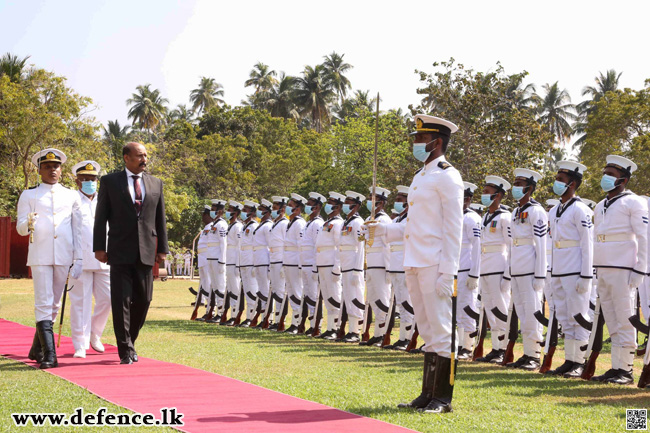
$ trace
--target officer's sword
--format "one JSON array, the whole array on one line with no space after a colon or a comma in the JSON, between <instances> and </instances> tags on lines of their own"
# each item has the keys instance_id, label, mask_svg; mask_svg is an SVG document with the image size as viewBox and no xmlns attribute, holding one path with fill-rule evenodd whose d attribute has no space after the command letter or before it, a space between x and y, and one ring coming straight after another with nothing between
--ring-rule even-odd
<instances>
[{"instance_id":1,"label":"officer's sword","mask_svg":"<svg viewBox=\"0 0 650 433\"><path fill-rule=\"evenodd\" d=\"M58 332L57 347L61 346L60 345L62 332L62 327L64 316L66 299L68 290L68 285L70 277L70 271L73 265L71 265L68 271L66 282L64 287L63 296L59 326ZM73 285L70 290L75 286Z\"/></svg>"}]
</instances>

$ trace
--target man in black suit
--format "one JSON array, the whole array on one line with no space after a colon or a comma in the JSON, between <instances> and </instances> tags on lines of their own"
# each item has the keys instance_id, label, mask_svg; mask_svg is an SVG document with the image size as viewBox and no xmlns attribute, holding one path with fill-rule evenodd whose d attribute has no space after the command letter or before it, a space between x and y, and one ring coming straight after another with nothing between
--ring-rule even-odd
<instances>
[{"instance_id":1,"label":"man in black suit","mask_svg":"<svg viewBox=\"0 0 650 433\"><path fill-rule=\"evenodd\" d=\"M114 329L121 364L131 364L138 360L134 344L143 325L152 298L153 280L152 267L158 262L163 262L168 251L165 212L162 181L145 173L147 162L146 148L142 144L130 142L123 147L123 155L126 170L101 177L95 218L93 248L97 259L110 265L111 300ZM109 227L108 234L108 249L106 245L107 222Z\"/></svg>"}]
</instances>

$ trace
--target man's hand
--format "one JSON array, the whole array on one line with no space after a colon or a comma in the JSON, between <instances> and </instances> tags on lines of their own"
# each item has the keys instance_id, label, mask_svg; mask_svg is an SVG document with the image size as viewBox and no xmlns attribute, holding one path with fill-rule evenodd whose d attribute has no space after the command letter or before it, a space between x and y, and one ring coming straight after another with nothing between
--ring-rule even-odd
<instances>
[{"instance_id":1,"label":"man's hand","mask_svg":"<svg viewBox=\"0 0 650 433\"><path fill-rule=\"evenodd\" d=\"M368 221L361 226L360 232L361 236L365 237L367 240L371 239L370 227L373 229L372 238L384 236L386 233L386 224L375 221Z\"/></svg>"},{"instance_id":2,"label":"man's hand","mask_svg":"<svg viewBox=\"0 0 650 433\"><path fill-rule=\"evenodd\" d=\"M629 280L629 288L632 289L636 289L642 287L643 282L644 278L644 275L635 272L631 272L631 274Z\"/></svg>"},{"instance_id":3,"label":"man's hand","mask_svg":"<svg viewBox=\"0 0 650 433\"><path fill-rule=\"evenodd\" d=\"M70 271L70 277L74 279L78 279L81 275L83 270L83 260L79 259L74 261L72 267Z\"/></svg>"},{"instance_id":4,"label":"man's hand","mask_svg":"<svg viewBox=\"0 0 650 433\"><path fill-rule=\"evenodd\" d=\"M543 291L544 287L545 287L546 281L545 279L535 278L533 282L533 289L538 292Z\"/></svg>"},{"instance_id":5,"label":"man's hand","mask_svg":"<svg viewBox=\"0 0 650 433\"><path fill-rule=\"evenodd\" d=\"M38 215L36 212L32 212L28 214L28 225L33 226L35 225L37 220L38 220Z\"/></svg>"},{"instance_id":6,"label":"man's hand","mask_svg":"<svg viewBox=\"0 0 650 433\"><path fill-rule=\"evenodd\" d=\"M469 291L477 290L479 282L478 278L472 277L468 277L467 279L466 286Z\"/></svg>"},{"instance_id":7,"label":"man's hand","mask_svg":"<svg viewBox=\"0 0 650 433\"><path fill-rule=\"evenodd\" d=\"M441 273L437 281L435 286L438 296L443 297L450 297L453 295L454 275L450 274Z\"/></svg>"},{"instance_id":8,"label":"man's hand","mask_svg":"<svg viewBox=\"0 0 650 433\"><path fill-rule=\"evenodd\" d=\"M591 291L592 284L592 280L591 279L579 278L577 281L576 285L576 289L577 293L582 294L586 293Z\"/></svg>"},{"instance_id":9,"label":"man's hand","mask_svg":"<svg viewBox=\"0 0 650 433\"><path fill-rule=\"evenodd\" d=\"M95 258L99 261L103 263L107 263L108 257L107 258L107 253L104 251L95 251Z\"/></svg>"},{"instance_id":10,"label":"man's hand","mask_svg":"<svg viewBox=\"0 0 650 433\"><path fill-rule=\"evenodd\" d=\"M156 258L156 262L159 263L163 263L165 259L167 254L165 253L157 253Z\"/></svg>"}]
</instances>

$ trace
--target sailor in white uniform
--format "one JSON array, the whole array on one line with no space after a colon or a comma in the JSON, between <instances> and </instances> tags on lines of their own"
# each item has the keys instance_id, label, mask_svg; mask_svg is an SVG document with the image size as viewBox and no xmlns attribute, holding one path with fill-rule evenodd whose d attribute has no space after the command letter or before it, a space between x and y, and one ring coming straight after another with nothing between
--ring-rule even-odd
<instances>
[{"instance_id":1,"label":"sailor in white uniform","mask_svg":"<svg viewBox=\"0 0 650 433\"><path fill-rule=\"evenodd\" d=\"M635 295L637 287L642 287L647 270L648 244L648 202L625 188L637 167L635 163L624 157L610 154L606 159L606 163L601 181L601 187L607 194L606 198L597 204L594 214L594 230L595 238L593 262L598 274L598 294L601 304L601 308L612 342L611 354L612 368L602 375L594 376L591 380L624 385L633 383L633 362L636 345L636 331L628 319L635 314Z\"/></svg>"},{"instance_id":2,"label":"sailor in white uniform","mask_svg":"<svg viewBox=\"0 0 650 433\"><path fill-rule=\"evenodd\" d=\"M183 275L188 276L190 275L191 258L192 258L191 252L188 249L183 256L184 263L183 274Z\"/></svg>"},{"instance_id":3,"label":"sailor in white uniform","mask_svg":"<svg viewBox=\"0 0 650 433\"><path fill-rule=\"evenodd\" d=\"M288 301L291 307L292 313L291 326L285 330L285 333L296 335L302 319L303 286L301 253L300 248L301 236L306 225L305 220L301 217L307 199L293 192L284 211L289 219L286 230L284 245L283 267L285 275Z\"/></svg>"},{"instance_id":4,"label":"sailor in white uniform","mask_svg":"<svg viewBox=\"0 0 650 433\"><path fill-rule=\"evenodd\" d=\"M225 259L227 244L227 232L228 224L222 217L225 210L226 201L217 199L212 200L211 215L213 219L208 236L208 244L207 259L209 266L211 287L210 288L210 294L214 293L218 314L211 321L215 323L219 321L224 304L226 291L226 266Z\"/></svg>"},{"instance_id":5,"label":"sailor in white uniform","mask_svg":"<svg viewBox=\"0 0 650 433\"><path fill-rule=\"evenodd\" d=\"M229 223L227 231L226 244L226 292L229 297L231 316L226 322L221 322L223 325L230 326L238 325L237 318L241 302L245 301L241 297L241 281L239 269L239 258L241 233L243 225L239 218L243 206L241 203L231 200L226 212L226 219Z\"/></svg>"},{"instance_id":6,"label":"sailor in white uniform","mask_svg":"<svg viewBox=\"0 0 650 433\"><path fill-rule=\"evenodd\" d=\"M202 296L206 296L205 302L208 306L210 302L210 292L211 288L209 263L207 259L208 243L208 236L212 227L213 219L210 215L211 209L211 205L205 205L202 214L202 222L204 226L199 236L197 243L197 261L199 276L199 293L197 293L197 302ZM204 315L203 320L207 319Z\"/></svg>"},{"instance_id":7,"label":"sailor in white uniform","mask_svg":"<svg viewBox=\"0 0 650 433\"><path fill-rule=\"evenodd\" d=\"M270 277L269 273L270 257L269 249L270 237L270 230L272 225L271 214L271 210L273 203L265 199L261 199L260 204L257 208L256 215L260 220L259 225L253 231L253 258L254 264L253 275L257 280L259 303L261 311L266 311L269 300L270 292ZM255 327L260 329L263 324L261 319Z\"/></svg>"},{"instance_id":8,"label":"sailor in white uniform","mask_svg":"<svg viewBox=\"0 0 650 433\"><path fill-rule=\"evenodd\" d=\"M596 269L594 269L590 299L590 308L588 312L589 321L593 321L595 310L594 310L598 295L597 294L597 288L598 282ZM592 200L582 198L582 201L591 209L592 213L592 225L593 223L593 213L597 204L597 203ZM648 281L647 277L644 282ZM643 317L648 317L647 315Z\"/></svg>"},{"instance_id":9,"label":"sailor in white uniform","mask_svg":"<svg viewBox=\"0 0 650 433\"><path fill-rule=\"evenodd\" d=\"M95 259L93 248L93 235L95 211L97 204L96 196L98 175L101 169L100 165L96 161L87 160L79 162L71 169L76 178L83 219L82 231L83 271L79 278L70 281L70 313L71 335L75 351L74 358L86 358L86 351L91 347L97 352L104 353L104 348L101 339L111 308L110 283L110 266ZM95 307L93 312L93 296L95 300Z\"/></svg>"},{"instance_id":10,"label":"sailor in white uniform","mask_svg":"<svg viewBox=\"0 0 650 433\"><path fill-rule=\"evenodd\" d=\"M288 197L280 196L272 196L273 204L271 214L273 221L270 231L269 245L270 257L270 276L271 292L274 302L274 317L273 324L268 328L271 330L277 330L286 305L286 277L283 267L284 245L287 227L289 222L285 215L285 208L289 200Z\"/></svg>"},{"instance_id":11,"label":"sailor in white uniform","mask_svg":"<svg viewBox=\"0 0 650 433\"><path fill-rule=\"evenodd\" d=\"M58 149L49 148L38 152L32 158L32 163L36 166L42 183L36 187L23 191L18 199L16 228L19 235L30 236L27 264L31 269L34 291L36 330L29 358L40 363L40 369L58 367L56 355L53 330L53 323L59 310L62 296L68 274L74 279L79 278L83 269L82 224L83 219L79 194L59 184L61 176L61 166L66 160L66 155Z\"/></svg>"},{"instance_id":12,"label":"sailor in white uniform","mask_svg":"<svg viewBox=\"0 0 650 433\"><path fill-rule=\"evenodd\" d=\"M318 233L323 227L324 221L320 214L323 207L327 200L323 195L315 192L310 192L304 211L308 218L302 233L300 243L301 261L302 267L301 272L303 284L303 303L307 305L308 316L310 323L310 328L305 331L305 335L309 336L318 335L321 329L316 329L316 309L319 301L318 280L318 269L316 265L316 240Z\"/></svg>"},{"instance_id":13,"label":"sailor in white uniform","mask_svg":"<svg viewBox=\"0 0 650 433\"><path fill-rule=\"evenodd\" d=\"M239 267L241 276L242 286L244 290L246 303L246 319L238 326L243 327L250 327L252 322L258 311L258 285L255 276L253 242L253 234L258 226L256 219L256 212L259 204L249 200L245 200L241 215L243 221L243 225L241 233L240 246Z\"/></svg>"}]
</instances>

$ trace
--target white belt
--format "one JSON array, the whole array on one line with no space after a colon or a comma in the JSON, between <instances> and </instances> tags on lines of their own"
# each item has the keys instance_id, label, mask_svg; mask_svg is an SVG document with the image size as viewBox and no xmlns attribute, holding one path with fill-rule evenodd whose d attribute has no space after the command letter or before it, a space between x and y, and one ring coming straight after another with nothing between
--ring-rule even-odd
<instances>
[{"instance_id":1,"label":"white belt","mask_svg":"<svg viewBox=\"0 0 650 433\"><path fill-rule=\"evenodd\" d=\"M564 240L562 241L554 241L553 244L553 248L558 249L570 248L574 247L578 247L580 246L580 242L576 240Z\"/></svg>"},{"instance_id":2,"label":"white belt","mask_svg":"<svg viewBox=\"0 0 650 433\"><path fill-rule=\"evenodd\" d=\"M207 245L209 247L219 246L221 244L218 242L208 242Z\"/></svg>"},{"instance_id":3,"label":"white belt","mask_svg":"<svg viewBox=\"0 0 650 433\"><path fill-rule=\"evenodd\" d=\"M504 244L499 244L495 245L485 245L481 247L481 249L482 253L503 252L507 251L506 250L506 245Z\"/></svg>"},{"instance_id":4,"label":"white belt","mask_svg":"<svg viewBox=\"0 0 650 433\"><path fill-rule=\"evenodd\" d=\"M339 249L341 251L357 251L357 247L355 246L347 245L343 245L345 246L340 246Z\"/></svg>"},{"instance_id":5,"label":"white belt","mask_svg":"<svg viewBox=\"0 0 650 433\"><path fill-rule=\"evenodd\" d=\"M269 247L269 251L272 253L277 252L279 252L283 251L283 247Z\"/></svg>"},{"instance_id":6,"label":"white belt","mask_svg":"<svg viewBox=\"0 0 650 433\"><path fill-rule=\"evenodd\" d=\"M533 245L534 243L533 239L531 238L513 238L513 245L516 246Z\"/></svg>"},{"instance_id":7,"label":"white belt","mask_svg":"<svg viewBox=\"0 0 650 433\"><path fill-rule=\"evenodd\" d=\"M461 249L466 249L471 248L471 243L462 243L461 245Z\"/></svg>"},{"instance_id":8,"label":"white belt","mask_svg":"<svg viewBox=\"0 0 650 433\"><path fill-rule=\"evenodd\" d=\"M334 246L321 246L323 247L318 247L316 250L318 253L326 251L334 250L337 248Z\"/></svg>"},{"instance_id":9,"label":"white belt","mask_svg":"<svg viewBox=\"0 0 650 433\"><path fill-rule=\"evenodd\" d=\"M207 248L199 248L197 251L197 253L201 254L207 252Z\"/></svg>"},{"instance_id":10,"label":"white belt","mask_svg":"<svg viewBox=\"0 0 650 433\"><path fill-rule=\"evenodd\" d=\"M241 250L243 251L246 250L252 250L253 248L253 246L248 245L246 246L241 246Z\"/></svg>"},{"instance_id":11,"label":"white belt","mask_svg":"<svg viewBox=\"0 0 650 433\"><path fill-rule=\"evenodd\" d=\"M300 246L300 251L313 251L313 247L309 246L302 246L301 248Z\"/></svg>"},{"instance_id":12,"label":"white belt","mask_svg":"<svg viewBox=\"0 0 650 433\"><path fill-rule=\"evenodd\" d=\"M636 240L636 236L632 233L620 233L618 234L603 234L597 235L597 242L617 242L632 241Z\"/></svg>"},{"instance_id":13,"label":"white belt","mask_svg":"<svg viewBox=\"0 0 650 433\"><path fill-rule=\"evenodd\" d=\"M283 251L296 252L300 251L299 247L295 247L289 246L290 247L285 246Z\"/></svg>"},{"instance_id":14,"label":"white belt","mask_svg":"<svg viewBox=\"0 0 650 433\"><path fill-rule=\"evenodd\" d=\"M254 246L253 249L255 251L261 250L263 249L267 249L267 247L265 246Z\"/></svg>"},{"instance_id":15,"label":"white belt","mask_svg":"<svg viewBox=\"0 0 650 433\"><path fill-rule=\"evenodd\" d=\"M240 247L233 245L227 245L227 249L237 249Z\"/></svg>"},{"instance_id":16,"label":"white belt","mask_svg":"<svg viewBox=\"0 0 650 433\"><path fill-rule=\"evenodd\" d=\"M552 255L552 249L547 249L546 254L548 255L546 256L551 255Z\"/></svg>"},{"instance_id":17,"label":"white belt","mask_svg":"<svg viewBox=\"0 0 650 433\"><path fill-rule=\"evenodd\" d=\"M368 253L372 253L383 252L384 250L384 248L382 247L369 247L368 249L367 247L365 251Z\"/></svg>"},{"instance_id":18,"label":"white belt","mask_svg":"<svg viewBox=\"0 0 650 433\"><path fill-rule=\"evenodd\" d=\"M405 251L404 250L404 245L391 245L390 247L390 251L393 252Z\"/></svg>"}]
</instances>

